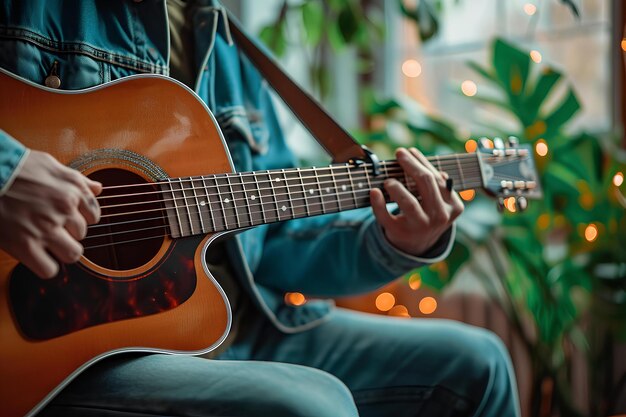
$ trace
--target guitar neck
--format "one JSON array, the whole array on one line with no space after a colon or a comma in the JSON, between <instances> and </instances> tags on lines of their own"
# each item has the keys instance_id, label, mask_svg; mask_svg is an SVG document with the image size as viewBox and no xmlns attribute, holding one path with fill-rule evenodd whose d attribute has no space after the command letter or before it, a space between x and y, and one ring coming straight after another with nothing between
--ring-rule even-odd
<instances>
[{"instance_id":1,"label":"guitar neck","mask_svg":"<svg viewBox=\"0 0 626 417\"><path fill-rule=\"evenodd\" d=\"M384 192L383 183L387 178L393 178L401 182L417 195L414 181L404 173L396 160L380 162L380 175L374 176L371 164L337 164L319 168L297 168L223 174L194 177L172 178L161 184L171 237L181 237L247 228L259 225L370 206L369 191L374 188L382 189L388 202L389 196ZM429 161L439 170L447 173L453 180L454 188L458 191L477 188L482 185L480 164L476 154L458 154L452 155L429 157Z\"/></svg>"}]
</instances>

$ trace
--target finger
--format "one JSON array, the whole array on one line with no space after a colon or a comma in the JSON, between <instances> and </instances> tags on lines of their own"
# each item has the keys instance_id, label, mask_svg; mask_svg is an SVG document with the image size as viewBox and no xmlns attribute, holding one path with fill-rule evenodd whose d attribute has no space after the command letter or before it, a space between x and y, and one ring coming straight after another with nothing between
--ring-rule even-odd
<instances>
[{"instance_id":1,"label":"finger","mask_svg":"<svg viewBox=\"0 0 626 417\"><path fill-rule=\"evenodd\" d=\"M32 242L24 252L20 259L23 264L39 277L45 279L50 279L57 275L59 268L58 264L45 250L40 244Z\"/></svg>"},{"instance_id":2,"label":"finger","mask_svg":"<svg viewBox=\"0 0 626 417\"><path fill-rule=\"evenodd\" d=\"M439 185L445 187L445 179L442 174L442 172L435 168L433 164L416 148L412 147L412 148L408 149L412 156L413 156L435 175L435 177Z\"/></svg>"},{"instance_id":3,"label":"finger","mask_svg":"<svg viewBox=\"0 0 626 417\"><path fill-rule=\"evenodd\" d=\"M424 165L413 155L404 149L399 149L396 154L398 162L406 173L412 178L422 199L422 204L428 212L433 212L437 210L445 210L445 201L443 200L441 188L433 172ZM443 185L445 186L445 181Z\"/></svg>"},{"instance_id":4,"label":"finger","mask_svg":"<svg viewBox=\"0 0 626 417\"><path fill-rule=\"evenodd\" d=\"M53 232L51 233L47 242L47 249L59 260L64 263L74 263L78 261L83 253L83 246L73 238L65 228L58 228Z\"/></svg>"},{"instance_id":5,"label":"finger","mask_svg":"<svg viewBox=\"0 0 626 417\"><path fill-rule=\"evenodd\" d=\"M386 206L386 202L382 191L378 188L374 188L370 190L370 200L371 204L375 217L378 222L384 229L388 229L392 227L394 221L394 217L389 213Z\"/></svg>"},{"instance_id":6,"label":"finger","mask_svg":"<svg viewBox=\"0 0 626 417\"><path fill-rule=\"evenodd\" d=\"M74 215L70 216L66 219L65 228L70 234L73 238L79 241L83 239L86 235L87 231L87 222L85 217L80 213L77 210Z\"/></svg>"},{"instance_id":7,"label":"finger","mask_svg":"<svg viewBox=\"0 0 626 417\"><path fill-rule=\"evenodd\" d=\"M90 189L94 196L98 196L102 191L103 186L102 183L89 179L91 178L85 177L85 180L87 183L88 188Z\"/></svg>"},{"instance_id":8,"label":"finger","mask_svg":"<svg viewBox=\"0 0 626 417\"><path fill-rule=\"evenodd\" d=\"M384 184L387 191L391 199L397 203L400 210L410 222L414 223L424 223L427 217L417 198L398 181L394 179L387 179Z\"/></svg>"},{"instance_id":9,"label":"finger","mask_svg":"<svg viewBox=\"0 0 626 417\"><path fill-rule=\"evenodd\" d=\"M87 222L89 224L94 224L100 221L101 211L98 201L90 192L89 195L82 195L81 198L78 209L81 214Z\"/></svg>"}]
</instances>

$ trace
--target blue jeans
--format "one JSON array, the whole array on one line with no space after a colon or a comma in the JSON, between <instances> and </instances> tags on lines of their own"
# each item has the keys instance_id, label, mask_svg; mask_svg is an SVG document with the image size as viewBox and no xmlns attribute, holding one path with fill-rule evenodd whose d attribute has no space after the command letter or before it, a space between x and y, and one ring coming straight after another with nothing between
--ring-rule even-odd
<instances>
[{"instance_id":1,"label":"blue jeans","mask_svg":"<svg viewBox=\"0 0 626 417\"><path fill-rule=\"evenodd\" d=\"M329 321L308 331L287 335L276 330L262 318L248 326L241 338L217 360L183 356L155 355L121 355L104 361L90 368L75 380L41 413L45 416L180 416L363 417L384 416L405 417L426 416L433 417L458 416L519 417L518 399L510 361L505 348L499 339L488 331L445 320L396 319L336 309Z\"/></svg>"}]
</instances>

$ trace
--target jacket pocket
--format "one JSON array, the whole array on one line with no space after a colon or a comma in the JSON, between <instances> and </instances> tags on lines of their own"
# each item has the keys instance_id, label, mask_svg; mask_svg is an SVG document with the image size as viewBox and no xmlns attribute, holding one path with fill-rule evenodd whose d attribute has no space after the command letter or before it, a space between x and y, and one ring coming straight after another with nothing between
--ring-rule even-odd
<instances>
[{"instance_id":1,"label":"jacket pocket","mask_svg":"<svg viewBox=\"0 0 626 417\"><path fill-rule=\"evenodd\" d=\"M60 83L58 88L69 90L83 89L103 83L105 79L105 63L89 56L72 51L55 50L34 44L15 37L0 39L0 67L37 84L46 85L46 78L52 75L58 76Z\"/></svg>"}]
</instances>

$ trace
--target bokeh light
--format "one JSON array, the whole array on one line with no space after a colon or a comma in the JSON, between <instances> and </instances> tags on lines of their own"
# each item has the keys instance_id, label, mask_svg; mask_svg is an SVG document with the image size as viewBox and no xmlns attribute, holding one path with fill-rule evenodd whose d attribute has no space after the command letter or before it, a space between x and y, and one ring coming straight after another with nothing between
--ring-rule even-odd
<instances>
[{"instance_id":1,"label":"bokeh light","mask_svg":"<svg viewBox=\"0 0 626 417\"><path fill-rule=\"evenodd\" d=\"M388 315L392 316L401 317L410 317L410 315L406 306L402 305L396 305L388 311Z\"/></svg>"},{"instance_id":2,"label":"bokeh light","mask_svg":"<svg viewBox=\"0 0 626 417\"><path fill-rule=\"evenodd\" d=\"M544 157L548 154L548 146L545 140L543 139L539 139L536 144L535 147L536 152L539 156Z\"/></svg>"},{"instance_id":3,"label":"bokeh light","mask_svg":"<svg viewBox=\"0 0 626 417\"><path fill-rule=\"evenodd\" d=\"M598 236L598 229L596 225L592 223L588 225L585 229L584 235L586 240L590 242L592 242L596 240Z\"/></svg>"},{"instance_id":4,"label":"bokeh light","mask_svg":"<svg viewBox=\"0 0 626 417\"><path fill-rule=\"evenodd\" d=\"M306 303L306 298L302 293L296 292L290 292L285 294L285 302L290 305L298 306L302 305Z\"/></svg>"},{"instance_id":5,"label":"bokeh light","mask_svg":"<svg viewBox=\"0 0 626 417\"><path fill-rule=\"evenodd\" d=\"M381 311L388 311L394 306L395 302L395 296L388 292L383 292L377 296L375 303L376 307Z\"/></svg>"},{"instance_id":6,"label":"bokeh light","mask_svg":"<svg viewBox=\"0 0 626 417\"><path fill-rule=\"evenodd\" d=\"M417 273L413 273L410 277L408 282L409 286L412 290L417 290L421 287L422 281L420 275Z\"/></svg>"},{"instance_id":7,"label":"bokeh light","mask_svg":"<svg viewBox=\"0 0 626 417\"><path fill-rule=\"evenodd\" d=\"M472 139L470 139L465 142L465 148L466 152L471 153L475 152L477 149L478 145L476 141Z\"/></svg>"},{"instance_id":8,"label":"bokeh light","mask_svg":"<svg viewBox=\"0 0 626 417\"><path fill-rule=\"evenodd\" d=\"M537 10L537 8L534 4L530 3L526 3L523 7L524 12L528 15L531 16L535 14Z\"/></svg>"},{"instance_id":9,"label":"bokeh light","mask_svg":"<svg viewBox=\"0 0 626 417\"><path fill-rule=\"evenodd\" d=\"M460 192L459 193L459 194L464 201L470 201L474 199L475 197L475 191L473 190L465 190Z\"/></svg>"},{"instance_id":10,"label":"bokeh light","mask_svg":"<svg viewBox=\"0 0 626 417\"><path fill-rule=\"evenodd\" d=\"M462 82L461 89L463 94L470 97L475 96L477 92L477 87L476 83L470 80L466 80Z\"/></svg>"},{"instance_id":11,"label":"bokeh light","mask_svg":"<svg viewBox=\"0 0 626 417\"><path fill-rule=\"evenodd\" d=\"M413 59L408 59L402 63L402 71L405 76L412 78L418 77L421 74L422 70L421 64L417 60Z\"/></svg>"},{"instance_id":12,"label":"bokeh light","mask_svg":"<svg viewBox=\"0 0 626 417\"><path fill-rule=\"evenodd\" d=\"M542 59L542 56L540 52L536 50L532 50L531 52L530 50L530 58L536 63L541 63Z\"/></svg>"},{"instance_id":13,"label":"bokeh light","mask_svg":"<svg viewBox=\"0 0 626 417\"><path fill-rule=\"evenodd\" d=\"M424 297L419 303L419 309L422 314L428 315L433 313L437 308L437 302L435 298L431 297Z\"/></svg>"},{"instance_id":14,"label":"bokeh light","mask_svg":"<svg viewBox=\"0 0 626 417\"><path fill-rule=\"evenodd\" d=\"M616 187L620 187L624 182L624 175L622 172L618 172L614 175L613 179L613 183Z\"/></svg>"}]
</instances>

